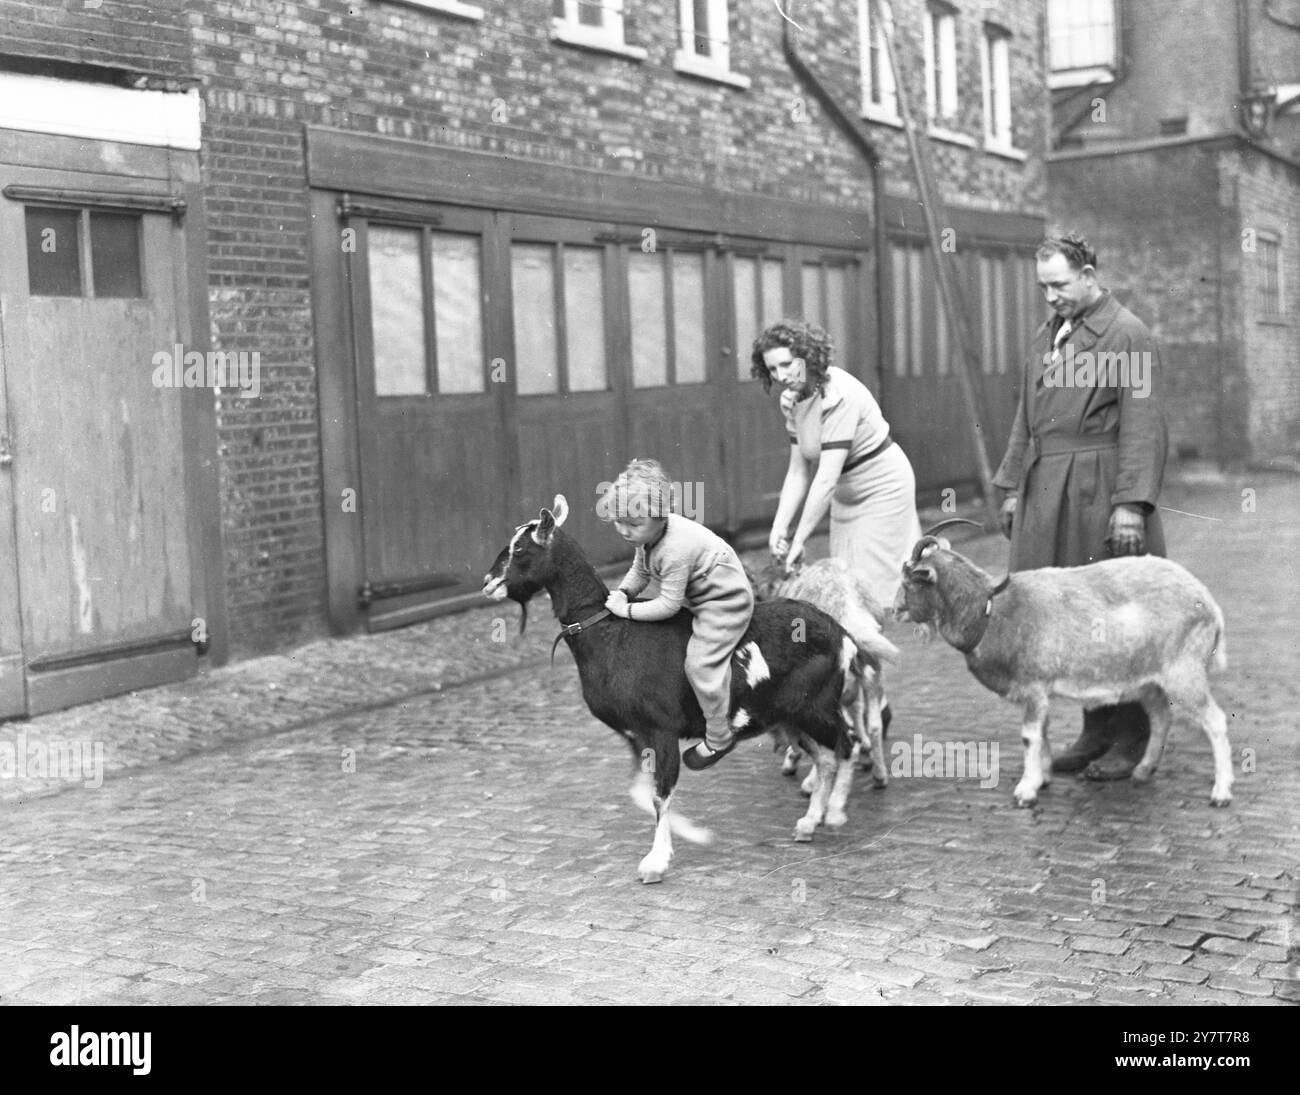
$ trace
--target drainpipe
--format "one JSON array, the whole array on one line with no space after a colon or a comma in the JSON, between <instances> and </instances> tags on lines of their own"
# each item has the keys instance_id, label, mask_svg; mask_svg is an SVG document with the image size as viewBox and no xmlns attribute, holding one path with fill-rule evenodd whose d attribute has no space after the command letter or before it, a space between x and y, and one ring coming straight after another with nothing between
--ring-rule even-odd
<instances>
[{"instance_id":1,"label":"drainpipe","mask_svg":"<svg viewBox=\"0 0 1300 1095\"><path fill-rule=\"evenodd\" d=\"M875 254L876 361L878 390L883 390L883 376L885 352L884 330L885 324L885 258L886 238L881 158L864 125L852 112L845 107L798 54L791 36L791 25L788 19L783 21L782 41L785 58L791 69L806 86L823 109L865 157L870 171L873 196L873 243Z\"/></svg>"}]
</instances>

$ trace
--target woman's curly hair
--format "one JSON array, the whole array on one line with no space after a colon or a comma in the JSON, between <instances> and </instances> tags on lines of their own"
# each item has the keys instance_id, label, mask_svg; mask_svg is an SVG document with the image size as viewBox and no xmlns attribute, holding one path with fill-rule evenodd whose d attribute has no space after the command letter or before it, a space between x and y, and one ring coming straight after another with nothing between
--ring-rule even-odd
<instances>
[{"instance_id":1,"label":"woman's curly hair","mask_svg":"<svg viewBox=\"0 0 1300 1095\"><path fill-rule=\"evenodd\" d=\"M761 381L765 392L770 392L772 379L762 357L766 351L778 347L788 348L793 356L805 360L808 385L819 392L823 391L827 376L827 371L832 362L833 347L831 338L822 327L799 320L784 319L770 325L755 339L751 355L751 376Z\"/></svg>"}]
</instances>

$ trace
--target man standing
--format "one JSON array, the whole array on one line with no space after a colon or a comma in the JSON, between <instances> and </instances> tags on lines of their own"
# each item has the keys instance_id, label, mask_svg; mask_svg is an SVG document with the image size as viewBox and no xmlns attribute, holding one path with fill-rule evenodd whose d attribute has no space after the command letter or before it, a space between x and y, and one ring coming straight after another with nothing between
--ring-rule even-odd
<instances>
[{"instance_id":1,"label":"man standing","mask_svg":"<svg viewBox=\"0 0 1300 1095\"><path fill-rule=\"evenodd\" d=\"M1038 283L1055 314L1035 334L1023 372L1019 401L1008 447L993 483L1007 492L1000 511L1003 532L1011 539L1009 570L1083 565L1117 555L1165 554L1163 531L1156 506L1167 452L1158 348L1147 327L1098 284L1096 254L1081 236L1048 237L1036 251ZM1084 771L1085 778L1126 779L1144 753L1151 729L1141 704L1131 702L1086 710L1080 739L1052 762L1054 772ZM1105 641L1103 620L1095 632L1100 643Z\"/></svg>"}]
</instances>

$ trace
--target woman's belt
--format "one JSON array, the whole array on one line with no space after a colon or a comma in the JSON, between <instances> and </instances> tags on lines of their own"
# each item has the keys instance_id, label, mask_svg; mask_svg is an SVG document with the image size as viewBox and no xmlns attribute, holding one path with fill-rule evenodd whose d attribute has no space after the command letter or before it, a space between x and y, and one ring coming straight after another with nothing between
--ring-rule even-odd
<instances>
[{"instance_id":1,"label":"woman's belt","mask_svg":"<svg viewBox=\"0 0 1300 1095\"><path fill-rule=\"evenodd\" d=\"M886 450L893 444L892 437L888 436L883 442L870 451L852 460L843 466L842 473L847 472L863 464L872 459Z\"/></svg>"}]
</instances>

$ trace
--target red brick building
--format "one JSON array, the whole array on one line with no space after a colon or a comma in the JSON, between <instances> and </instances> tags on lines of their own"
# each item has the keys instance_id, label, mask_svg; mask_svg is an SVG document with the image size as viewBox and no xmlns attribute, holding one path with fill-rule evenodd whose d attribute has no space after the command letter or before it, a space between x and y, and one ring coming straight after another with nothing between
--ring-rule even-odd
<instances>
[{"instance_id":1,"label":"red brick building","mask_svg":"<svg viewBox=\"0 0 1300 1095\"><path fill-rule=\"evenodd\" d=\"M1300 357L1295 327L1300 312L1300 5L1256 0L1071 0L1049 4L1055 147L1049 158L1049 188L1052 219L1084 230L1098 249L1103 279L1160 337L1170 389L1171 444L1176 457L1209 459L1225 466L1292 466L1300 455Z\"/></svg>"},{"instance_id":2,"label":"red brick building","mask_svg":"<svg viewBox=\"0 0 1300 1095\"><path fill-rule=\"evenodd\" d=\"M265 649L324 632L397 626L474 599L486 563L520 518L562 490L574 504L574 530L601 562L624 547L594 516L597 487L635 454L658 455L678 480L698 485L703 521L727 532L770 519L786 455L776 407L748 377L748 345L762 325L787 313L819 320L834 335L840 362L873 388L927 490L968 487L975 476L946 326L939 314L901 125L895 77L869 4L804 3L788 15L760 0L527 0L345 0L49 5L0 0L0 74L14 89L44 79L109 105L153 93L186 116L178 137L143 106L146 147L115 133L103 108L79 122L0 110L0 143L13 271L6 293L28 298L47 261L31 248L51 210L81 215L89 239L96 209L132 216L173 250L144 257L141 299L154 299L167 268L177 336L146 335L113 368L156 370L149 342L257 365L256 384L238 372L217 391L184 384L144 391L75 463L101 469L166 391L175 420L173 476L138 503L159 522L180 497L192 590L155 577L175 549L133 559L130 521L98 534L103 573L74 580L43 642L82 683L71 698L133 683L132 664L165 677L194 652L148 647L196 620L216 657ZM905 0L892 16L904 87L922 119L945 203L945 251L958 266L975 314L992 437L1006 435L1020 343L1040 318L1031 257L1046 214L1045 23L1036 0L946 3ZM125 619L111 640L95 620L99 578L143 564L143 588L171 613ZM49 322L80 331L103 302L83 270L80 300L51 295ZM30 183L47 167L95 175L100 205L78 205L88 188ZM147 185L131 174L140 147L152 148ZM41 557L53 573L70 566L56 550ZM132 190L155 205L132 213ZM74 489L60 529L77 516ZM0 649L26 653L22 635ZM112 516L111 491L96 512Z\"/></svg>"}]
</instances>

